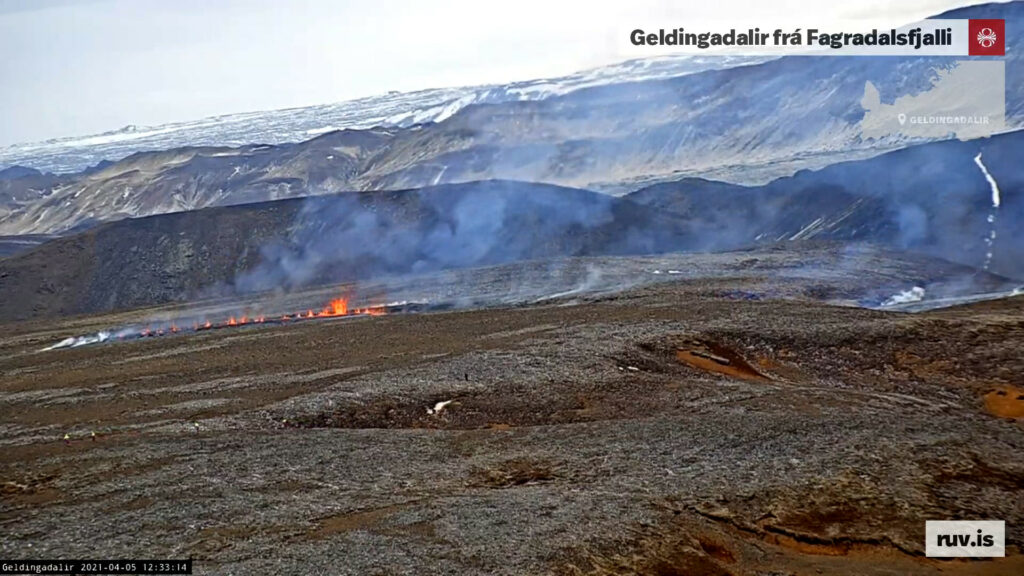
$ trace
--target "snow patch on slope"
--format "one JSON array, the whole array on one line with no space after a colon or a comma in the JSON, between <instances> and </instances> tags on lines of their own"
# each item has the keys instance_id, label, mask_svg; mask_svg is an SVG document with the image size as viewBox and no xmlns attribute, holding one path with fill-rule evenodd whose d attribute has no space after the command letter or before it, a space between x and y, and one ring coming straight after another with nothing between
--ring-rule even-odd
<instances>
[{"instance_id":1,"label":"snow patch on slope","mask_svg":"<svg viewBox=\"0 0 1024 576\"><path fill-rule=\"evenodd\" d=\"M756 64L773 59L765 57L715 57L675 55L629 61L554 78L493 85L429 89L406 93L394 92L337 103L278 110L232 114L149 127L130 126L109 132L0 147L0 165L23 165L54 173L75 172L93 166L102 160L117 160L139 151L170 149L183 146L239 146L253 143L276 144L301 141L320 134L342 129L366 129L378 126L406 128L418 124L443 121L469 105L543 99L563 95L584 88L610 84L676 77L709 70Z\"/></svg>"}]
</instances>

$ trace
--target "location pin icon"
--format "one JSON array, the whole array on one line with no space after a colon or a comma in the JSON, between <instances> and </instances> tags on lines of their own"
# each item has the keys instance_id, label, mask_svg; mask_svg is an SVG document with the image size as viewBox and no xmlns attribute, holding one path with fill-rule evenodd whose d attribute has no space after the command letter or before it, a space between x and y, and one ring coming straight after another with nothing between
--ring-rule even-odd
<instances>
[{"instance_id":1,"label":"location pin icon","mask_svg":"<svg viewBox=\"0 0 1024 576\"><path fill-rule=\"evenodd\" d=\"M897 116L898 120L901 125L904 125L906 120L906 114L900 112Z\"/></svg>"}]
</instances>

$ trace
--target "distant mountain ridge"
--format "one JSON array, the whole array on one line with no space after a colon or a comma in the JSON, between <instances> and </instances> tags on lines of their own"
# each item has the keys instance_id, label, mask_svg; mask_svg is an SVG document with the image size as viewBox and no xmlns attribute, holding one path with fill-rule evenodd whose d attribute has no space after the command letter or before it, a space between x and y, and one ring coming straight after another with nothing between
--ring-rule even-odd
<instances>
[{"instance_id":1,"label":"distant mountain ridge","mask_svg":"<svg viewBox=\"0 0 1024 576\"><path fill-rule=\"evenodd\" d=\"M414 190L343 193L189 211L107 223L74 235L59 238L0 261L0 321L50 315L84 313L188 300L198 296L243 294L525 260L565 257L724 250L794 241L833 242L851 246L866 244L931 255L962 265L963 292L979 278L994 278L979 271L986 261L986 237L996 232L989 272L1020 281L1024 279L1024 174L1019 165L1019 151L1024 144L1024 130L981 140L930 143L783 178L762 186L746 186L689 178L647 187L622 197L551 185L510 181L490 181L432 186ZM1000 207L994 209L988 181L975 162L978 154L1002 191ZM820 268L805 273L826 276L834 271ZM923 285L933 280L926 276L916 279Z\"/></svg>"},{"instance_id":2,"label":"distant mountain ridge","mask_svg":"<svg viewBox=\"0 0 1024 576\"><path fill-rule=\"evenodd\" d=\"M479 86L426 89L409 92L395 92L336 103L267 111L228 114L189 121L153 126L130 126L97 134L23 143L0 147L0 166L24 165L48 172L61 173L79 172L103 160L114 161L142 151L153 151L192 146L207 147L236 147L251 144L282 144L298 142L329 132L346 129L397 128L442 121L469 105L515 101L540 100L584 88L606 84L676 77L706 70L731 67L766 61L768 57L712 57L679 55L630 60L558 77Z\"/></svg>"},{"instance_id":3,"label":"distant mountain ridge","mask_svg":"<svg viewBox=\"0 0 1024 576\"><path fill-rule=\"evenodd\" d=\"M664 182L692 176L749 184L762 184L802 169L872 156L924 142L899 136L865 140L860 131L861 103L867 81L878 89L881 102L928 89L936 67L949 66L949 58L904 57L786 57L711 69L679 76L621 83L604 82L540 99L467 104L439 122L392 127L334 131L295 144L179 147L157 152L144 152L76 174L53 176L47 188L23 179L10 180L0 195L0 235L64 233L112 220L210 207L349 191L391 190L494 179L540 182L621 194L653 182ZM1010 46L1021 43L1024 3L980 5L947 13L947 17L1006 17ZM1024 64L1013 49L1006 56L1007 121L1012 125L1024 116Z\"/></svg>"}]
</instances>

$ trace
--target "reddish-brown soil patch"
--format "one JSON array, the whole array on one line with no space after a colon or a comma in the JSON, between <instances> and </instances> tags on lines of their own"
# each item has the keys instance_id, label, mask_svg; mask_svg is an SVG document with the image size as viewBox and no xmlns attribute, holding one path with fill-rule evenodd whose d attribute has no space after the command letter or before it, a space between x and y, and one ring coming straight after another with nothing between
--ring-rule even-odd
<instances>
[{"instance_id":1,"label":"reddish-brown soil patch","mask_svg":"<svg viewBox=\"0 0 1024 576\"><path fill-rule=\"evenodd\" d=\"M699 534L696 537L702 550L709 555L717 560L728 563L735 563L735 558L732 552L723 542L716 538L703 534Z\"/></svg>"},{"instance_id":2,"label":"reddish-brown soil patch","mask_svg":"<svg viewBox=\"0 0 1024 576\"><path fill-rule=\"evenodd\" d=\"M36 507L41 506L59 501L62 493L52 485L57 478L56 474L45 474L17 480L7 480L0 483L0 502L11 508L30 507Z\"/></svg>"},{"instance_id":3,"label":"reddish-brown soil patch","mask_svg":"<svg viewBox=\"0 0 1024 576\"><path fill-rule=\"evenodd\" d=\"M379 508L344 513L327 517L320 520L317 527L307 535L311 539L325 538L332 535L361 530L371 530L376 528L381 521L402 509L400 505L392 505Z\"/></svg>"},{"instance_id":4,"label":"reddish-brown soil patch","mask_svg":"<svg viewBox=\"0 0 1024 576\"><path fill-rule=\"evenodd\" d=\"M1009 386L1005 386L996 389L988 393L984 396L986 410L993 415L1006 418L1013 418L1017 419L1024 418L1024 388Z\"/></svg>"},{"instance_id":5,"label":"reddish-brown soil patch","mask_svg":"<svg viewBox=\"0 0 1024 576\"><path fill-rule=\"evenodd\" d=\"M935 483L940 486L954 482L966 483L989 490L994 488L1011 492L1017 492L1024 491L1024 471L1017 467L994 463L984 460L976 455L971 455L965 460L958 462L954 465L941 466L935 477Z\"/></svg>"},{"instance_id":6,"label":"reddish-brown soil patch","mask_svg":"<svg viewBox=\"0 0 1024 576\"><path fill-rule=\"evenodd\" d=\"M810 542L786 535L769 533L764 535L764 541L804 554L820 556L845 556L854 551L870 552L877 547L871 545L846 542L824 543Z\"/></svg>"},{"instance_id":7,"label":"reddish-brown soil patch","mask_svg":"<svg viewBox=\"0 0 1024 576\"><path fill-rule=\"evenodd\" d=\"M562 576L735 576L733 572L706 550L698 548L701 544L689 538L672 538L663 541L652 538L645 538L636 545L636 549L624 550L617 553L609 553L605 551L596 551L580 554L565 564L554 568L553 573Z\"/></svg>"},{"instance_id":8,"label":"reddish-brown soil patch","mask_svg":"<svg viewBox=\"0 0 1024 576\"><path fill-rule=\"evenodd\" d=\"M677 348L676 359L689 367L704 371L749 381L766 381L770 379L760 372L744 359L741 355L729 348L718 344L702 342L689 346Z\"/></svg>"},{"instance_id":9,"label":"reddish-brown soil patch","mask_svg":"<svg viewBox=\"0 0 1024 576\"><path fill-rule=\"evenodd\" d=\"M757 365L762 373L769 373L787 380L796 381L801 381L809 378L803 371L794 364L776 359L768 356L757 356Z\"/></svg>"},{"instance_id":10,"label":"reddish-brown soil patch","mask_svg":"<svg viewBox=\"0 0 1024 576\"><path fill-rule=\"evenodd\" d=\"M657 559L647 564L639 564L636 574L654 576L690 576L695 575L720 576L731 576L733 573L723 567L707 556L694 550L683 550L665 557Z\"/></svg>"}]
</instances>

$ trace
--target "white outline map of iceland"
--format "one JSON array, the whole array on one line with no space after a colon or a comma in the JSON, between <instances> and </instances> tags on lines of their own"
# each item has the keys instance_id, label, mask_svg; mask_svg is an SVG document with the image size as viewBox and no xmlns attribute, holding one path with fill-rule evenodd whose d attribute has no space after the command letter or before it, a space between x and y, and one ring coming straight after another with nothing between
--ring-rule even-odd
<instances>
[{"instance_id":1,"label":"white outline map of iceland","mask_svg":"<svg viewBox=\"0 0 1024 576\"><path fill-rule=\"evenodd\" d=\"M881 138L897 136L916 138L943 138L953 136L961 140L990 136L1005 130L1005 63L1001 60L964 60L955 62L947 69L935 69L931 88L917 94L899 96L890 104L882 103L878 89L870 81L866 82L861 104L865 113L860 125L863 138Z\"/></svg>"}]
</instances>

